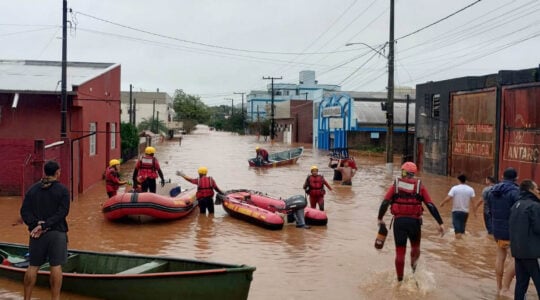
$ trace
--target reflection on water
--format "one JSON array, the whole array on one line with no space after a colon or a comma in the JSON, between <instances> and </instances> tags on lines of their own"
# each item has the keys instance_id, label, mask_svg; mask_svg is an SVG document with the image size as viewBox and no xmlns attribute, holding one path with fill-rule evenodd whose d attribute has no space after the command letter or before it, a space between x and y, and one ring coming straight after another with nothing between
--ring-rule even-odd
<instances>
[{"instance_id":1,"label":"reflection on water","mask_svg":"<svg viewBox=\"0 0 540 300\"><path fill-rule=\"evenodd\" d=\"M318 165L321 172L331 183L335 190L326 194L326 206L329 221L325 227L314 226L308 231L287 224L282 231L270 231L231 217L219 206L214 216L203 216L196 210L185 218L168 222L108 222L101 214L100 205L106 198L104 183L97 184L73 203L68 220L70 228L70 248L88 250L173 256L256 266L249 299L474 299L496 299L494 273L495 244L485 233L480 211L477 218L470 216L464 240L455 240L451 230L450 205L441 211L448 233L442 238L438 235L435 220L427 213L423 228L422 253L417 272L413 277L407 260L404 283L399 284L395 281L393 236L390 234L384 248L380 252L374 249L373 244L377 230L376 219L379 204L386 189L398 171L391 175L387 174L383 156L370 154L356 157L360 169L354 179L352 188L332 183L333 171L327 167L328 159L327 152L313 149L307 144L303 157L294 165L270 169L249 168L247 159L253 156L257 145L263 146L271 152L283 150L293 146L259 141L253 136L240 136L229 133L200 130L191 135L185 135L180 147L177 141L167 141L157 146L156 156L160 161L165 177L172 181L163 188L157 188L160 194L166 195L170 189L178 184L187 189L194 186L174 174L179 169L191 176L196 176L197 168L204 165L222 190L246 188L262 191L270 195L284 198L303 193L302 186L311 165ZM20 203L20 197L0 197L0 235L3 242L27 243L27 231L23 225L11 225L17 220ZM452 178L420 174L435 202L441 202L451 186L457 182ZM22 283L0 279L0 299L22 299ZM130 179L134 161L122 165L123 176ZM47 289L37 289L35 298L49 299ZM62 299L88 299L83 297L66 293ZM482 185L472 184L479 196Z\"/></svg>"}]
</instances>

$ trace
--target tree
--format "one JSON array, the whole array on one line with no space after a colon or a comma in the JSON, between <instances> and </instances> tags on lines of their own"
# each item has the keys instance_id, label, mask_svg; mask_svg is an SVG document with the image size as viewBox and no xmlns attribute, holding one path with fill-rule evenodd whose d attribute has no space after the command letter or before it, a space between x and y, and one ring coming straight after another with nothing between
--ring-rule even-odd
<instances>
[{"instance_id":1,"label":"tree","mask_svg":"<svg viewBox=\"0 0 540 300\"><path fill-rule=\"evenodd\" d=\"M149 130L154 133L157 134L160 132L167 132L168 130L167 126L163 120L154 119L153 117L148 118L150 119L143 118L141 122L139 123L138 127L138 131Z\"/></svg>"},{"instance_id":2,"label":"tree","mask_svg":"<svg viewBox=\"0 0 540 300\"><path fill-rule=\"evenodd\" d=\"M186 94L183 90L179 89L175 91L173 106L176 113L176 120L184 122L184 130L189 133L195 125L199 124L208 124L210 119L210 113L208 107L201 101L199 96L197 96Z\"/></svg>"},{"instance_id":3,"label":"tree","mask_svg":"<svg viewBox=\"0 0 540 300\"><path fill-rule=\"evenodd\" d=\"M121 130L120 134L121 138L121 154L123 161L126 161L137 155L138 151L139 140L138 131L136 127L133 124L121 122Z\"/></svg>"}]
</instances>

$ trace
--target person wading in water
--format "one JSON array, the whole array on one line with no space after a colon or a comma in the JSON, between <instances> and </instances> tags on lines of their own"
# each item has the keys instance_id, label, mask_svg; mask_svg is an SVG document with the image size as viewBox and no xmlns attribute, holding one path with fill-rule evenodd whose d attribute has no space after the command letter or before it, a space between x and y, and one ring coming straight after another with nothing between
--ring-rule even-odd
<instances>
[{"instance_id":1,"label":"person wading in water","mask_svg":"<svg viewBox=\"0 0 540 300\"><path fill-rule=\"evenodd\" d=\"M403 281L407 239L409 239L411 246L411 269L415 272L420 252L421 231L423 207L423 202L439 225L439 231L442 237L445 231L443 221L426 188L420 181L414 177L417 172L417 166L411 162L406 162L401 166L402 174L401 178L397 178L392 186L389 187L380 206L378 216L378 225L385 224L383 218L389 206L394 219L394 225L393 232L396 251L395 262L396 273L398 281Z\"/></svg>"}]
</instances>

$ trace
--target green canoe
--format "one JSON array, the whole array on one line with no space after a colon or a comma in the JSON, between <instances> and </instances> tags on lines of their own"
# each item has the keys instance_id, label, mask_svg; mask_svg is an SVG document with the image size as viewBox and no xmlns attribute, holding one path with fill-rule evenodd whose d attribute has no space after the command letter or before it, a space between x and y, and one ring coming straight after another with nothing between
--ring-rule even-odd
<instances>
[{"instance_id":1,"label":"green canoe","mask_svg":"<svg viewBox=\"0 0 540 300\"><path fill-rule=\"evenodd\" d=\"M247 299L252 278L255 267L244 265L234 265L168 257L135 255L69 250L70 255L67 262L63 267L63 281L62 290L83 295L105 299L208 299L232 300ZM24 273L28 264L24 256L28 251L28 246L14 244L0 243L0 255L3 261L0 265L0 276L23 282ZM50 272L47 265L43 265L38 273L37 285L48 286Z\"/></svg>"}]
</instances>

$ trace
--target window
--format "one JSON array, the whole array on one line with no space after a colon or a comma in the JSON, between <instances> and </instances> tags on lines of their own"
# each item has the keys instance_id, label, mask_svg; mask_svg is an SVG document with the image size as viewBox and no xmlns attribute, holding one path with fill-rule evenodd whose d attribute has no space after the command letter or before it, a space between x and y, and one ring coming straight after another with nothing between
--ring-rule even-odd
<instances>
[{"instance_id":1,"label":"window","mask_svg":"<svg viewBox=\"0 0 540 300\"><path fill-rule=\"evenodd\" d=\"M434 94L432 98L432 105L431 114L432 118L439 118L440 114L440 94Z\"/></svg>"},{"instance_id":2,"label":"window","mask_svg":"<svg viewBox=\"0 0 540 300\"><path fill-rule=\"evenodd\" d=\"M110 137L110 141L111 149L115 149L116 147L116 123L110 123L110 132L111 136Z\"/></svg>"},{"instance_id":3,"label":"window","mask_svg":"<svg viewBox=\"0 0 540 300\"><path fill-rule=\"evenodd\" d=\"M89 155L96 155L96 134L94 134L89 136ZM89 126L89 133L96 132L97 124L95 123L90 123Z\"/></svg>"}]
</instances>

